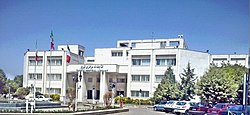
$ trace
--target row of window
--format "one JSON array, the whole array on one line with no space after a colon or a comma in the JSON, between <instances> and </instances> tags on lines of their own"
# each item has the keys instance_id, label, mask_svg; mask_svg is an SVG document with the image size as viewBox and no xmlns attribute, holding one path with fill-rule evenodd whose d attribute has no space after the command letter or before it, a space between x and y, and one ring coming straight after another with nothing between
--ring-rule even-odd
<instances>
[{"instance_id":1,"label":"row of window","mask_svg":"<svg viewBox=\"0 0 250 115\"><path fill-rule=\"evenodd\" d=\"M126 81L126 79L124 78L117 78L116 82L119 83L125 83ZM88 78L87 81L89 82L93 82L93 78ZM97 76L96 82L100 83L98 82L100 82L100 78L98 77ZM113 82L113 78L109 78L109 81L110 83Z\"/></svg>"},{"instance_id":2,"label":"row of window","mask_svg":"<svg viewBox=\"0 0 250 115\"><path fill-rule=\"evenodd\" d=\"M131 97L149 97L149 91L143 91L139 92L141 91L131 90Z\"/></svg>"},{"instance_id":3,"label":"row of window","mask_svg":"<svg viewBox=\"0 0 250 115\"><path fill-rule=\"evenodd\" d=\"M176 64L176 59L175 58L173 59L156 59L156 65L165 66L175 66ZM132 65L150 65L150 59L132 59Z\"/></svg>"},{"instance_id":4,"label":"row of window","mask_svg":"<svg viewBox=\"0 0 250 115\"><path fill-rule=\"evenodd\" d=\"M245 61L247 59L243 58L232 58L229 60L234 61ZM227 58L213 58L213 61L227 61Z\"/></svg>"},{"instance_id":5,"label":"row of window","mask_svg":"<svg viewBox=\"0 0 250 115\"><path fill-rule=\"evenodd\" d=\"M57 66L61 66L62 64L62 56L51 56L51 59L48 55L47 60L47 65ZM29 65L33 66L36 65L41 66L43 64L43 60L42 57L38 57L38 60L36 64L36 60L34 56L30 56L29 59Z\"/></svg>"},{"instance_id":6,"label":"row of window","mask_svg":"<svg viewBox=\"0 0 250 115\"><path fill-rule=\"evenodd\" d=\"M61 74L47 74L47 82L48 80L55 81L60 81L62 78ZM30 74L28 75L28 79L32 80L36 79L37 80L42 80L42 74L38 73L36 74Z\"/></svg>"},{"instance_id":7,"label":"row of window","mask_svg":"<svg viewBox=\"0 0 250 115\"><path fill-rule=\"evenodd\" d=\"M135 82L149 82L150 76L148 75L132 75L132 81ZM155 82L157 83L161 82L161 81L164 77L164 75L155 75Z\"/></svg>"},{"instance_id":8,"label":"row of window","mask_svg":"<svg viewBox=\"0 0 250 115\"><path fill-rule=\"evenodd\" d=\"M50 88L50 90L49 92L49 88L46 88L46 93L55 94L61 94L61 88ZM36 87L36 92L38 92L42 93L42 88L38 87Z\"/></svg>"}]
</instances>

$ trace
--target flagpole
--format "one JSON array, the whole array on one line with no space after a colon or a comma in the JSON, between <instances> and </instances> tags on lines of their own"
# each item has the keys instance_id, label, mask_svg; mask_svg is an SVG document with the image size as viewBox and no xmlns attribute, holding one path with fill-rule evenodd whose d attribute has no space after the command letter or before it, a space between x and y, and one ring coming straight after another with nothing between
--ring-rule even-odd
<instances>
[{"instance_id":1,"label":"flagpole","mask_svg":"<svg viewBox=\"0 0 250 115\"><path fill-rule=\"evenodd\" d=\"M51 72L51 54L52 52L50 48L50 73L48 77L49 79L49 87L48 94L50 99L50 93L51 87L50 87L51 75L52 77Z\"/></svg>"},{"instance_id":2,"label":"flagpole","mask_svg":"<svg viewBox=\"0 0 250 115\"><path fill-rule=\"evenodd\" d=\"M36 92L36 81L37 77L36 68L38 59L37 61L38 58L36 57L38 56L37 53L38 52L37 49L37 39L36 42L36 47L35 60L35 69L34 76L35 74L34 78L35 76L34 81L34 87L33 91L34 95L34 106L33 106L35 110L35 102L36 94L35 96Z\"/></svg>"}]
</instances>

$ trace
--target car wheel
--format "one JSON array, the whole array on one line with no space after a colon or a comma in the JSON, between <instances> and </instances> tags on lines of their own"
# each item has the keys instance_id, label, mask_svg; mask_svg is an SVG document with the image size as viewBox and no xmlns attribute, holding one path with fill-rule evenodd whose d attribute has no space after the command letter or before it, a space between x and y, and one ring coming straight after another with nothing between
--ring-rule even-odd
<instances>
[{"instance_id":1,"label":"car wheel","mask_svg":"<svg viewBox=\"0 0 250 115\"><path fill-rule=\"evenodd\" d=\"M157 111L157 109L158 108L154 107L154 111Z\"/></svg>"}]
</instances>

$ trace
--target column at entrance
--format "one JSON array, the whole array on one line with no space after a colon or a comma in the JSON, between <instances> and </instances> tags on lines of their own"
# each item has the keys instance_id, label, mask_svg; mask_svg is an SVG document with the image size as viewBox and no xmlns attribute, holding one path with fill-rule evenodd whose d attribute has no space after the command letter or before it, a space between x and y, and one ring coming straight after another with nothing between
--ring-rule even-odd
<instances>
[{"instance_id":1,"label":"column at entrance","mask_svg":"<svg viewBox=\"0 0 250 115\"><path fill-rule=\"evenodd\" d=\"M107 86L106 73L105 71L101 71L100 74L100 98L99 102L102 103L104 103L103 97L107 90Z\"/></svg>"},{"instance_id":2,"label":"column at entrance","mask_svg":"<svg viewBox=\"0 0 250 115\"><path fill-rule=\"evenodd\" d=\"M86 84L85 80L86 82L86 77L84 76L84 72L83 71L79 71L78 73L78 77L80 74L82 77L81 81L79 82L78 87L79 88L78 91L78 102L86 102L87 100L87 89Z\"/></svg>"}]
</instances>

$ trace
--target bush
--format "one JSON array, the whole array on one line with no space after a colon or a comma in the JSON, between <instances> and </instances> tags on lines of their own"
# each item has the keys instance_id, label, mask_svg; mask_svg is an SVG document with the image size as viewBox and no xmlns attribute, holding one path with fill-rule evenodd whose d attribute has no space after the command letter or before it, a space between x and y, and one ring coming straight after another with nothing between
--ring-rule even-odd
<instances>
[{"instance_id":1,"label":"bush","mask_svg":"<svg viewBox=\"0 0 250 115\"><path fill-rule=\"evenodd\" d=\"M50 97L51 97L53 101L60 101L60 95L58 94L51 94Z\"/></svg>"}]
</instances>

